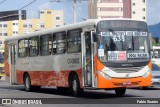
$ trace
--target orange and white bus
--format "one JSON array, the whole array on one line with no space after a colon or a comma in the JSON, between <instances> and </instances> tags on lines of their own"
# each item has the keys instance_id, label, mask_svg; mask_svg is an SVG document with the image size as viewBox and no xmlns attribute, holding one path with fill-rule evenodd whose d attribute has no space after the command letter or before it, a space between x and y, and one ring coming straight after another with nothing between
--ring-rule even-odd
<instances>
[{"instance_id":1,"label":"orange and white bus","mask_svg":"<svg viewBox=\"0 0 160 107\"><path fill-rule=\"evenodd\" d=\"M45 30L23 35L8 37L5 41L5 72L8 79L11 84L24 84L26 91L29 91L38 89L42 86L55 86L59 89L69 88L71 90L72 94L76 96L81 95L82 89L114 89L117 95L124 95L127 87L133 87L150 86L151 82L151 55L149 38L148 33L147 26L146 22L137 20L125 19L92 19L83 22Z\"/></svg>"}]
</instances>

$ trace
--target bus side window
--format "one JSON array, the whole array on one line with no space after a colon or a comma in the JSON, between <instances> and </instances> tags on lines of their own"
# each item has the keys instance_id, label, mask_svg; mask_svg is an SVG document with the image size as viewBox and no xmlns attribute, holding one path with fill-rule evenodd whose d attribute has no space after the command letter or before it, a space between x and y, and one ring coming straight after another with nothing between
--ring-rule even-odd
<instances>
[{"instance_id":1,"label":"bus side window","mask_svg":"<svg viewBox=\"0 0 160 107\"><path fill-rule=\"evenodd\" d=\"M24 40L19 40L18 45L18 57L24 57L28 56L28 39L22 39Z\"/></svg>"},{"instance_id":2,"label":"bus side window","mask_svg":"<svg viewBox=\"0 0 160 107\"><path fill-rule=\"evenodd\" d=\"M53 54L57 54L55 53L60 54L65 53L66 47L66 33L64 32L59 32L61 33L57 33L53 35Z\"/></svg>"},{"instance_id":3,"label":"bus side window","mask_svg":"<svg viewBox=\"0 0 160 107\"><path fill-rule=\"evenodd\" d=\"M40 36L40 55L50 55L51 54L52 46L52 41L51 34L47 34L47 35Z\"/></svg>"},{"instance_id":4,"label":"bus side window","mask_svg":"<svg viewBox=\"0 0 160 107\"><path fill-rule=\"evenodd\" d=\"M56 35L53 34L53 54L57 53L57 44Z\"/></svg>"},{"instance_id":5,"label":"bus side window","mask_svg":"<svg viewBox=\"0 0 160 107\"><path fill-rule=\"evenodd\" d=\"M33 37L29 39L29 56L37 56L39 53L39 37Z\"/></svg>"},{"instance_id":6,"label":"bus side window","mask_svg":"<svg viewBox=\"0 0 160 107\"><path fill-rule=\"evenodd\" d=\"M74 53L81 52L81 29L76 30L68 31L68 36L67 34L68 39L67 37L68 41L67 52L70 53Z\"/></svg>"}]
</instances>

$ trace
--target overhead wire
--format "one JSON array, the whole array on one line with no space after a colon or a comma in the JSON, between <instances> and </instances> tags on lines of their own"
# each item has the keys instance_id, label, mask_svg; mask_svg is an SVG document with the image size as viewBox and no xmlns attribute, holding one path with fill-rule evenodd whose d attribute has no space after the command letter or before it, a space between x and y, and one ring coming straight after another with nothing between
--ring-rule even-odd
<instances>
[{"instance_id":1,"label":"overhead wire","mask_svg":"<svg viewBox=\"0 0 160 107\"><path fill-rule=\"evenodd\" d=\"M17 10L22 10L22 9L27 7L36 1L38 0L34 0L28 4L24 6Z\"/></svg>"},{"instance_id":2,"label":"overhead wire","mask_svg":"<svg viewBox=\"0 0 160 107\"><path fill-rule=\"evenodd\" d=\"M4 0L0 2L1 5L3 3L8 0Z\"/></svg>"}]
</instances>

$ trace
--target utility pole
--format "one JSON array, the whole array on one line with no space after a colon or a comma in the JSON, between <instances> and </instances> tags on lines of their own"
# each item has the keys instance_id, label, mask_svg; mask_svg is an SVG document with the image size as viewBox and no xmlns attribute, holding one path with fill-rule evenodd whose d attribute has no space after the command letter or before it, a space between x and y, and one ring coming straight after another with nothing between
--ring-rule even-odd
<instances>
[{"instance_id":1,"label":"utility pole","mask_svg":"<svg viewBox=\"0 0 160 107\"><path fill-rule=\"evenodd\" d=\"M77 9L77 5L76 0L74 0L74 5L73 9L74 13L73 15L74 23L76 23L76 17Z\"/></svg>"},{"instance_id":2,"label":"utility pole","mask_svg":"<svg viewBox=\"0 0 160 107\"><path fill-rule=\"evenodd\" d=\"M73 1L73 22L76 23L76 19L77 17L76 18L77 14L77 2L78 0L74 0ZM52 0L49 2L60 2L64 0L62 0ZM78 1L88 1L86 0L80 0Z\"/></svg>"}]
</instances>

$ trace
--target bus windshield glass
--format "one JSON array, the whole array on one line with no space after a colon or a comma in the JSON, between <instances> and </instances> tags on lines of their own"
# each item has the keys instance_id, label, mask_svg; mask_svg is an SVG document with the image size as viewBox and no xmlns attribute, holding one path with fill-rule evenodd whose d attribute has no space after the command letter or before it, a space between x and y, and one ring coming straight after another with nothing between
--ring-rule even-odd
<instances>
[{"instance_id":1,"label":"bus windshield glass","mask_svg":"<svg viewBox=\"0 0 160 107\"><path fill-rule=\"evenodd\" d=\"M98 55L99 59L103 62L130 62L145 61L149 61L150 57L150 50L149 39L147 29L147 25L145 22L135 21L131 21L125 20L127 21L121 20L123 21L119 21L115 20L117 21L102 21L98 23Z\"/></svg>"}]
</instances>

